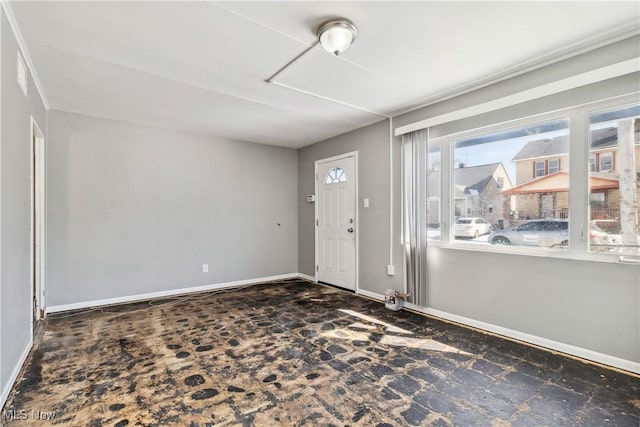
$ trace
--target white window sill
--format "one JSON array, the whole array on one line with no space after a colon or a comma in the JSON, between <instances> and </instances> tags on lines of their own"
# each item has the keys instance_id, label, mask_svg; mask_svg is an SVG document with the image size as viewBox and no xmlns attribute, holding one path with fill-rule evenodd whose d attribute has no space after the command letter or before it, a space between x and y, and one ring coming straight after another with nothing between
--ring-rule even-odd
<instances>
[{"instance_id":1,"label":"white window sill","mask_svg":"<svg viewBox=\"0 0 640 427\"><path fill-rule=\"evenodd\" d=\"M441 241L427 241L427 247L436 247L444 249L448 249L466 251L471 251L500 254L541 257L546 258L564 259L622 264L640 265L640 263L632 261L636 257L626 256L627 261L621 261L621 254L607 253L592 253L588 252L580 253L571 249L563 250L559 249L557 250L545 248L532 248L517 246L493 245L466 243L445 243Z\"/></svg>"}]
</instances>

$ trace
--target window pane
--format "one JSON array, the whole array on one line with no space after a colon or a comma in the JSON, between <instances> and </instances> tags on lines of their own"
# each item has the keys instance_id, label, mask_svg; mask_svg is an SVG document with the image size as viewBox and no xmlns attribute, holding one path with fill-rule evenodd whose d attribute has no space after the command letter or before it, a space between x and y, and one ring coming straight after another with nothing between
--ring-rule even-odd
<instances>
[{"instance_id":1,"label":"window pane","mask_svg":"<svg viewBox=\"0 0 640 427\"><path fill-rule=\"evenodd\" d=\"M427 156L427 234L427 240L441 240L441 236L440 232L441 228L441 192L441 151L439 147L430 147Z\"/></svg>"},{"instance_id":2,"label":"window pane","mask_svg":"<svg viewBox=\"0 0 640 427\"><path fill-rule=\"evenodd\" d=\"M569 121L562 119L475 137L455 142L454 149L453 193L455 222L453 229L453 237L471 244L488 245L492 244L515 245L566 249L568 245L568 227L569 177L566 167L569 163ZM465 219L480 218L485 221L465 223Z\"/></svg>"},{"instance_id":3,"label":"window pane","mask_svg":"<svg viewBox=\"0 0 640 427\"><path fill-rule=\"evenodd\" d=\"M640 255L640 229L638 219L638 201L640 197L639 177L640 171L640 104L592 114L590 118L589 211L590 218L589 231L589 250L595 252L609 252L627 255Z\"/></svg>"},{"instance_id":4,"label":"window pane","mask_svg":"<svg viewBox=\"0 0 640 427\"><path fill-rule=\"evenodd\" d=\"M342 182L346 182L347 178L345 173L343 169L339 167L334 167L328 171L326 176L325 179L325 184L330 184Z\"/></svg>"},{"instance_id":5,"label":"window pane","mask_svg":"<svg viewBox=\"0 0 640 427\"><path fill-rule=\"evenodd\" d=\"M602 172L611 172L613 168L612 152L604 152L600 154L600 160L599 171Z\"/></svg>"}]
</instances>

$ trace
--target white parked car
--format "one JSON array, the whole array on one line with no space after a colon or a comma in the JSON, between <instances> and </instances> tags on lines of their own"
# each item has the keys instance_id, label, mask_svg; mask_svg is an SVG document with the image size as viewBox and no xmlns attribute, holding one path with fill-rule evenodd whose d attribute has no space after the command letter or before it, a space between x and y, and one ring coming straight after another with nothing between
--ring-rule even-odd
<instances>
[{"instance_id":1,"label":"white parked car","mask_svg":"<svg viewBox=\"0 0 640 427\"><path fill-rule=\"evenodd\" d=\"M458 218L454 224L454 236L457 238L463 237L476 238L481 235L491 233L492 229L492 225L482 218L476 217L466 217L464 218Z\"/></svg>"},{"instance_id":2,"label":"white parked car","mask_svg":"<svg viewBox=\"0 0 640 427\"><path fill-rule=\"evenodd\" d=\"M558 248L568 248L569 240L569 223L567 219L540 219L536 220L531 220L514 227L502 230L497 230L488 237L488 241L492 244L511 245L521 245L536 246ZM608 234L591 222L589 225L589 233L591 248L594 251L605 252L610 251L615 244L610 238Z\"/></svg>"}]
</instances>

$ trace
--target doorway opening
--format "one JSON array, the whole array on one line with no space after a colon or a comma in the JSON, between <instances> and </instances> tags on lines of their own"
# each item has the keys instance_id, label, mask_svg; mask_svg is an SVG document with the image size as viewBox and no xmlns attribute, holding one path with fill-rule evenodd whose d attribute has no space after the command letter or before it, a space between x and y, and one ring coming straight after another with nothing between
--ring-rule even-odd
<instances>
[{"instance_id":1,"label":"doorway opening","mask_svg":"<svg viewBox=\"0 0 640 427\"><path fill-rule=\"evenodd\" d=\"M38 320L44 319L46 314L45 301L44 270L44 199L45 184L44 157L44 135L33 117L31 117L31 229L31 267L32 289L32 321L34 328Z\"/></svg>"}]
</instances>

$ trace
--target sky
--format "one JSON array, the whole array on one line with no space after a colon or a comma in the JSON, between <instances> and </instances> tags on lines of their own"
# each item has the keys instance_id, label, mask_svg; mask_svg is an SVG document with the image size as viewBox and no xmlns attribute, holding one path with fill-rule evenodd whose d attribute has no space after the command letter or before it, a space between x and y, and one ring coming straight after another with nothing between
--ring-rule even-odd
<instances>
[{"instance_id":1,"label":"sky","mask_svg":"<svg viewBox=\"0 0 640 427\"><path fill-rule=\"evenodd\" d=\"M527 142L542 139L548 139L567 134L568 129L562 129L549 132L519 137L488 142L482 142L460 148L455 148L454 153L454 163L456 169L461 162L468 167L501 162L503 165L513 185L515 185L516 181L516 166L512 159L524 146ZM459 145L464 145L464 141L460 141Z\"/></svg>"}]
</instances>

